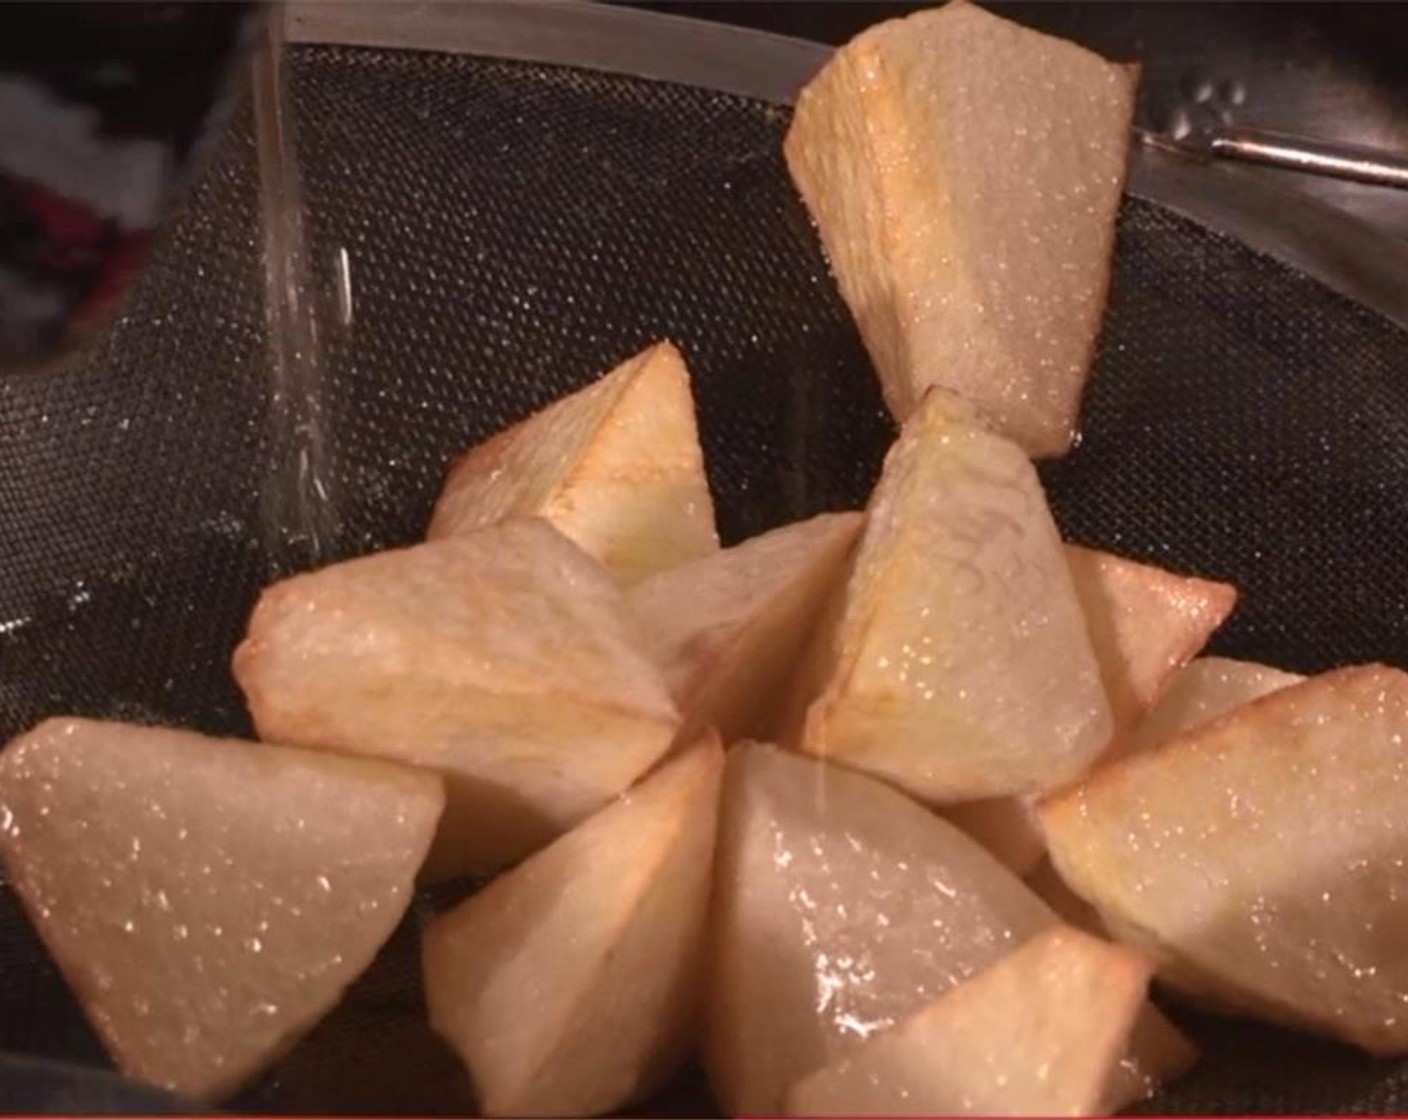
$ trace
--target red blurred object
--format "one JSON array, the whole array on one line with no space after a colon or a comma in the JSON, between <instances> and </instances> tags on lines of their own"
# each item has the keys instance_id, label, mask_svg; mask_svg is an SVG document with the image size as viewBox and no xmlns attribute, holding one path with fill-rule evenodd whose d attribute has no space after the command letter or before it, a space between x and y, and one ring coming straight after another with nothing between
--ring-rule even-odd
<instances>
[{"instance_id":1,"label":"red blurred object","mask_svg":"<svg viewBox=\"0 0 1408 1120\"><path fill-rule=\"evenodd\" d=\"M258 44L266 3L246 2L0 4L0 373L45 362L83 337L114 310L137 277L150 244L209 146L202 142L222 128L237 97L246 55Z\"/></svg>"}]
</instances>

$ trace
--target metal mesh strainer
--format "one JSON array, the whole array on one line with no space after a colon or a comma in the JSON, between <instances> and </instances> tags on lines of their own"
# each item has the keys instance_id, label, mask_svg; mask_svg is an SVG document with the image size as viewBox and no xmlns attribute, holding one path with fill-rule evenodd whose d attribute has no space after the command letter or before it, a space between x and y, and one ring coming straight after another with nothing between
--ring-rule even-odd
<instances>
[{"instance_id":1,"label":"metal mesh strainer","mask_svg":"<svg viewBox=\"0 0 1408 1120\"><path fill-rule=\"evenodd\" d=\"M417 538L449 456L660 336L680 344L695 374L706 454L726 540L865 498L891 434L866 359L780 160L786 110L739 97L581 70L390 50L299 47L292 62L316 261L347 248L353 266L355 328L329 338L328 401L341 556ZM1151 204L1130 199L1123 212L1112 304L1079 451L1043 472L1068 537L1238 583L1245 601L1214 648L1304 671L1373 658L1408 665L1408 591L1398 547L1408 512L1408 341L1396 326L1286 267ZM268 474L253 141L241 118L175 225L123 320L104 345L64 378L0 382L0 734L10 736L48 713L69 712L187 724L215 734L250 732L226 662L272 561L260 528L258 489ZM463 1073L422 1021L415 928L435 903L428 897L340 1008L238 1105L259 1111L435 1113L472 1107ZM1210 1046L1202 1069L1155 1104L1166 1111L1390 1111L1408 1104L1408 1070L1264 1028L1188 1019ZM103 1055L8 891L0 893L0 1048L99 1063ZM703 1112L712 1108L698 1075L686 1075L651 1114Z\"/></svg>"}]
</instances>

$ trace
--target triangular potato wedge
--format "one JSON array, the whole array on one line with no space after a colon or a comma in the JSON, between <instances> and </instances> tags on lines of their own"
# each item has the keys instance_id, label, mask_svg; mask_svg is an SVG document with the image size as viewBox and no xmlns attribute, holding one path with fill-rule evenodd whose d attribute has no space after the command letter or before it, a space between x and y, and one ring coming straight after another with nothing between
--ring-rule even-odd
<instances>
[{"instance_id":1,"label":"triangular potato wedge","mask_svg":"<svg viewBox=\"0 0 1408 1120\"><path fill-rule=\"evenodd\" d=\"M718 549L713 507L699 441L688 370L678 349L668 342L658 342L618 366L587 387L556 402L463 455L451 468L429 525L429 539L475 531L507 517L542 516L603 563L626 586Z\"/></svg>"},{"instance_id":2,"label":"triangular potato wedge","mask_svg":"<svg viewBox=\"0 0 1408 1120\"><path fill-rule=\"evenodd\" d=\"M881 781L765 745L741 744L731 750L726 771L713 910L713 955L704 1057L711 1083L724 1109L731 1115L776 1115L790 1086L995 962L1035 935L1059 923L1056 917L1023 883L963 833ZM1164 1069L1159 1055L1137 1054L1132 1065L1154 1077ZM1127 1105L1143 1084L1126 1079L1120 1090Z\"/></svg>"},{"instance_id":3,"label":"triangular potato wedge","mask_svg":"<svg viewBox=\"0 0 1408 1120\"><path fill-rule=\"evenodd\" d=\"M1176 673L1196 655L1236 607L1237 590L1228 584L1186 576L1101 551L1070 545L1065 548L1077 593L1088 624L1112 712L1117 740L1130 732L1159 699Z\"/></svg>"},{"instance_id":4,"label":"triangular potato wedge","mask_svg":"<svg viewBox=\"0 0 1408 1120\"><path fill-rule=\"evenodd\" d=\"M1380 1054L1408 1054L1408 958L1401 949L1408 936L1408 674L1372 665L1339 670L1284 688L1148 752L1129 756L1070 793L1042 805L1052 858L1066 882L1099 909L1109 930L1155 957L1165 982L1214 1005L1331 1035Z\"/></svg>"},{"instance_id":5,"label":"triangular potato wedge","mask_svg":"<svg viewBox=\"0 0 1408 1120\"><path fill-rule=\"evenodd\" d=\"M996 860L952 826L878 780L763 745L742 744L731 750L726 772L713 914L715 955L705 1065L725 1111L733 1115L776 1115L791 1084L996 961L1021 942L1054 923L1044 905Z\"/></svg>"},{"instance_id":6,"label":"triangular potato wedge","mask_svg":"<svg viewBox=\"0 0 1408 1120\"><path fill-rule=\"evenodd\" d=\"M825 514L765 534L641 582L628 597L650 648L684 717L680 740L689 742L705 727L717 727L725 743L770 731L777 701L816 624L818 603L823 603L841 578L865 517L860 513Z\"/></svg>"},{"instance_id":7,"label":"triangular potato wedge","mask_svg":"<svg viewBox=\"0 0 1408 1120\"><path fill-rule=\"evenodd\" d=\"M1129 751L1150 750L1184 733L1262 697L1305 680L1304 676L1256 663L1208 656L1192 661L1174 679L1163 698L1138 726L1129 742Z\"/></svg>"},{"instance_id":8,"label":"triangular potato wedge","mask_svg":"<svg viewBox=\"0 0 1408 1120\"><path fill-rule=\"evenodd\" d=\"M1108 1115L1120 1113L1133 1104L1148 1099L1162 1087L1185 1075L1198 1062L1198 1048L1150 1003L1146 1003L1135 1021L1125 1052L1107 1085L1102 1113Z\"/></svg>"},{"instance_id":9,"label":"triangular potato wedge","mask_svg":"<svg viewBox=\"0 0 1408 1120\"><path fill-rule=\"evenodd\" d=\"M830 1066L805 1078L788 1093L786 1113L801 1116L1085 1116L1099 1113L1143 1001L1152 966L1142 956L1063 926L1038 936L888 1030L875 1035Z\"/></svg>"},{"instance_id":10,"label":"triangular potato wedge","mask_svg":"<svg viewBox=\"0 0 1408 1120\"><path fill-rule=\"evenodd\" d=\"M1197 1048L1151 1004L1145 1004L1135 1023L1128 1045L1107 1085L1101 1110L1105 1114L1118 1113L1134 1103L1148 1098L1162 1086L1176 1080L1193 1067L1199 1057ZM1064 884L1048 858L1043 857L1037 869L1026 877L1026 883L1067 925L1102 939L1109 937L1099 914Z\"/></svg>"},{"instance_id":11,"label":"triangular potato wedge","mask_svg":"<svg viewBox=\"0 0 1408 1120\"><path fill-rule=\"evenodd\" d=\"M871 27L843 47L799 95L784 149L792 177L816 222L841 293L855 316L895 418L906 421L929 386L940 385L966 396L1033 456L1064 455L1073 440L1082 393L1102 319L1131 133L1138 69L1106 61L1083 48L1000 19L971 4L957 2Z\"/></svg>"},{"instance_id":12,"label":"triangular potato wedge","mask_svg":"<svg viewBox=\"0 0 1408 1120\"><path fill-rule=\"evenodd\" d=\"M0 851L9 881L122 1073L195 1098L217 1099L232 1092L285 1052L334 1005L395 928L412 897L413 884L445 800L435 776L385 763L239 741L210 739L192 732L73 719L51 719L11 743L0 756Z\"/></svg>"},{"instance_id":13,"label":"triangular potato wedge","mask_svg":"<svg viewBox=\"0 0 1408 1120\"><path fill-rule=\"evenodd\" d=\"M622 594L602 567L544 521L513 519L469 535L373 554L289 579L264 590L233 665L262 739L383 757L435 769L446 777L448 805L427 875L492 871L527 855L604 805L636 780L669 748L679 720L658 669L649 658Z\"/></svg>"},{"instance_id":14,"label":"triangular potato wedge","mask_svg":"<svg viewBox=\"0 0 1408 1120\"><path fill-rule=\"evenodd\" d=\"M657 1086L682 1060L696 1032L723 752L712 732L616 802L427 927L423 948L426 995L432 1024L466 1060L486 1115L595 1115L618 1107Z\"/></svg>"},{"instance_id":15,"label":"triangular potato wedge","mask_svg":"<svg viewBox=\"0 0 1408 1120\"><path fill-rule=\"evenodd\" d=\"M1113 717L1114 735L1102 762L1128 749L1133 730L1184 664L1197 653L1231 612L1236 602L1236 590L1229 585L1180 575L1152 566L1080 546L1066 545L1066 553ZM1046 845L1029 798L999 798L946 807L945 814L1020 875L1030 874L1043 860Z\"/></svg>"},{"instance_id":16,"label":"triangular potato wedge","mask_svg":"<svg viewBox=\"0 0 1408 1120\"><path fill-rule=\"evenodd\" d=\"M987 430L970 405L941 390L931 390L888 454L840 607L833 607L813 640L813 651L795 686L800 696L816 695L803 720L800 749L884 777L930 803L951 803L1060 787L1078 777L1110 741L1111 719L1090 639L1060 541L1035 470L1017 446Z\"/></svg>"}]
</instances>

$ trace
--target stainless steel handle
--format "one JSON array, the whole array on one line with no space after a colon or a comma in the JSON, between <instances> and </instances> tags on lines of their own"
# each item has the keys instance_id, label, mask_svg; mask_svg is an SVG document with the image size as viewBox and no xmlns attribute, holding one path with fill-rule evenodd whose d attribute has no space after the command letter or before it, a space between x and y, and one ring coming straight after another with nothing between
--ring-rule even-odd
<instances>
[{"instance_id":1,"label":"stainless steel handle","mask_svg":"<svg viewBox=\"0 0 1408 1120\"><path fill-rule=\"evenodd\" d=\"M1332 178L1408 190L1408 157L1360 146L1337 144L1315 139L1241 127L1230 127L1214 131L1194 131L1180 137L1149 133L1140 134L1146 142L1186 153L1267 165Z\"/></svg>"}]
</instances>

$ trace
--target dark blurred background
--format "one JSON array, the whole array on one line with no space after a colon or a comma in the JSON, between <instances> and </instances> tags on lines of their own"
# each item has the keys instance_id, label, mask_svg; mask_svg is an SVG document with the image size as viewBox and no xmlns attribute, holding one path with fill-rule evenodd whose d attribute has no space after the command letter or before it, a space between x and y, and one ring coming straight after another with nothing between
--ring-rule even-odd
<instances>
[{"instance_id":1,"label":"dark blurred background","mask_svg":"<svg viewBox=\"0 0 1408 1120\"><path fill-rule=\"evenodd\" d=\"M1369 62L1401 75L1408 63L1408 3L1283 3L1229 2L1213 3L1149 2L1032 0L1000 1L982 5L1024 23L1081 40L1098 49L1118 43L1123 29L1142 24L1194 29L1211 26L1235 35L1270 38L1342 39ZM853 2L849 0L792 0L788 2L734 2L730 0L675 0L671 2L628 2L628 6L648 8L839 44L876 20L901 15L936 4L903 2Z\"/></svg>"}]
</instances>

